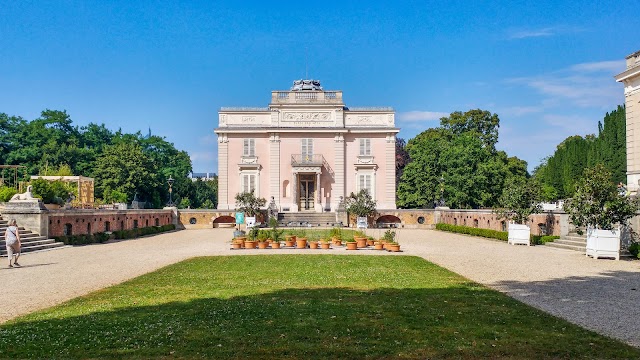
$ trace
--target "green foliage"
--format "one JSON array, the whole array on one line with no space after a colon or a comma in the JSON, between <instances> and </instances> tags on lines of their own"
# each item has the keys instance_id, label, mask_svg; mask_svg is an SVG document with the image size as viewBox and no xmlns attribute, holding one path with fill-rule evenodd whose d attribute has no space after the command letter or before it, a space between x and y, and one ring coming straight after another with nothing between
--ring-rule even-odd
<instances>
[{"instance_id":1,"label":"green foliage","mask_svg":"<svg viewBox=\"0 0 640 360\"><path fill-rule=\"evenodd\" d=\"M257 198L252 190L251 192L247 192L239 193L235 196L236 206L237 211L244 212L246 216L252 217L258 215L260 208L265 206L267 200L263 198Z\"/></svg>"},{"instance_id":2,"label":"green foliage","mask_svg":"<svg viewBox=\"0 0 640 360\"><path fill-rule=\"evenodd\" d=\"M136 238L140 236L151 235L163 232L175 230L175 224L167 224L160 226L154 226L134 229L113 231L113 233L116 239L129 239Z\"/></svg>"},{"instance_id":3,"label":"green foliage","mask_svg":"<svg viewBox=\"0 0 640 360\"><path fill-rule=\"evenodd\" d=\"M441 120L441 127L429 129L410 140L406 147L411 160L404 168L397 190L397 206L403 208L431 208L443 197L447 206L455 208L483 208L496 206L506 180L513 177L520 178L527 178L526 162L514 157L508 157L504 151L496 151L494 146L498 135L499 120L497 115L481 110L472 110L466 113L456 112Z\"/></svg>"},{"instance_id":4,"label":"green foliage","mask_svg":"<svg viewBox=\"0 0 640 360\"><path fill-rule=\"evenodd\" d=\"M543 245L548 242L552 242L555 240L560 238L559 236L545 235L546 236L535 235L531 234L530 239L531 237L531 243L535 245Z\"/></svg>"},{"instance_id":5,"label":"green foliage","mask_svg":"<svg viewBox=\"0 0 640 360\"><path fill-rule=\"evenodd\" d=\"M376 201L372 199L371 195L369 193L366 189L362 189L358 194L352 192L345 200L345 208L348 213L353 214L359 217L363 217L368 216L375 214L376 210Z\"/></svg>"},{"instance_id":6,"label":"green foliage","mask_svg":"<svg viewBox=\"0 0 640 360\"><path fill-rule=\"evenodd\" d=\"M0 188L0 202L6 202L10 200L17 192L16 188L11 187L3 186L1 187Z\"/></svg>"},{"instance_id":7,"label":"green foliage","mask_svg":"<svg viewBox=\"0 0 640 360\"><path fill-rule=\"evenodd\" d=\"M199 179L192 183L193 189L193 196L190 196L192 208L198 208L213 209L217 206L217 201L218 181L216 176L213 180L205 180Z\"/></svg>"},{"instance_id":8,"label":"green foliage","mask_svg":"<svg viewBox=\"0 0 640 360\"><path fill-rule=\"evenodd\" d=\"M182 198L179 203L178 208L183 209L185 209L190 208L191 204L191 202L189 198Z\"/></svg>"},{"instance_id":9,"label":"green foliage","mask_svg":"<svg viewBox=\"0 0 640 360\"><path fill-rule=\"evenodd\" d=\"M274 218L273 217L269 219L269 226L271 227L270 234L271 239L275 242L279 242L283 238L284 230L278 230L278 221Z\"/></svg>"},{"instance_id":10,"label":"green foliage","mask_svg":"<svg viewBox=\"0 0 640 360\"><path fill-rule=\"evenodd\" d=\"M524 224L531 214L539 213L542 209L539 203L540 194L540 188L536 181L532 179L527 179L519 177L514 177L508 180L500 198L499 204L500 208L496 209L495 211L501 219L505 219L513 221L518 224Z\"/></svg>"},{"instance_id":11,"label":"green foliage","mask_svg":"<svg viewBox=\"0 0 640 360\"><path fill-rule=\"evenodd\" d=\"M576 184L582 176L585 168L601 163L611 172L613 183L626 182L626 119L624 106L618 106L616 110L606 114L603 121L598 123L598 136L590 135L585 137L577 136L569 137L559 144L553 155L546 159L536 168L534 176L542 183L544 193L543 198L548 201L552 201L572 197L575 191Z\"/></svg>"},{"instance_id":12,"label":"green foliage","mask_svg":"<svg viewBox=\"0 0 640 360\"><path fill-rule=\"evenodd\" d=\"M386 230L383 236L383 240L385 240L389 242L395 242L396 232L391 230Z\"/></svg>"},{"instance_id":13,"label":"green foliage","mask_svg":"<svg viewBox=\"0 0 640 360\"><path fill-rule=\"evenodd\" d=\"M335 227L330 230L329 237L334 238L334 237L338 239L342 240L342 239L343 230L341 228Z\"/></svg>"},{"instance_id":14,"label":"green foliage","mask_svg":"<svg viewBox=\"0 0 640 360\"><path fill-rule=\"evenodd\" d=\"M77 197L77 189L74 183L65 182L58 180L54 181L50 181L42 179L35 179L31 182L34 197L42 198L43 203L63 205L72 195Z\"/></svg>"},{"instance_id":15,"label":"green foliage","mask_svg":"<svg viewBox=\"0 0 640 360\"><path fill-rule=\"evenodd\" d=\"M629 246L628 250L631 254L633 256L639 259L640 259L640 243L636 242L634 242Z\"/></svg>"},{"instance_id":16,"label":"green foliage","mask_svg":"<svg viewBox=\"0 0 640 360\"><path fill-rule=\"evenodd\" d=\"M95 196L109 201L126 202L133 199L133 195L137 193L140 200L148 202L154 207L162 207L168 200L168 186L166 180L171 175L175 180L173 189L175 198L189 198L194 206L200 207L208 198L214 206L217 202L217 183L209 187L216 190L202 192L187 176L191 171L191 160L186 152L177 150L173 144L158 136L136 134L125 134L120 131L112 132L103 125L91 124L81 127L73 126L71 118L65 111L44 110L40 117L32 121L0 113L0 160L5 164L26 166L25 170L19 170L19 181L28 181L30 175L81 175L95 178ZM6 170L2 172L7 179L11 175ZM120 194L125 194L124 200Z\"/></svg>"},{"instance_id":17,"label":"green foliage","mask_svg":"<svg viewBox=\"0 0 640 360\"><path fill-rule=\"evenodd\" d=\"M490 238L506 241L508 241L508 232L499 231L488 229L477 228L464 226L454 225L442 223L436 224L436 229L438 230L451 232L465 234L475 236Z\"/></svg>"},{"instance_id":18,"label":"green foliage","mask_svg":"<svg viewBox=\"0 0 640 360\"><path fill-rule=\"evenodd\" d=\"M62 236L56 237L56 241L62 242L66 245L82 245L98 243L102 243L106 242L109 238L111 234L102 232L100 233L90 234Z\"/></svg>"},{"instance_id":19,"label":"green foliage","mask_svg":"<svg viewBox=\"0 0 640 360\"><path fill-rule=\"evenodd\" d=\"M638 204L637 200L627 197L619 195L616 185L611 179L611 173L604 165L599 164L594 167L585 169L584 174L577 184L573 198L567 200L564 205L564 209L568 212L572 223L577 226L587 226L602 229L612 229L614 224L626 225L629 219L634 216L638 209Z\"/></svg>"},{"instance_id":20,"label":"green foliage","mask_svg":"<svg viewBox=\"0 0 640 360\"><path fill-rule=\"evenodd\" d=\"M256 226L253 227L252 226L248 233L248 239L252 241L255 241L257 238L259 234L260 229Z\"/></svg>"}]
</instances>

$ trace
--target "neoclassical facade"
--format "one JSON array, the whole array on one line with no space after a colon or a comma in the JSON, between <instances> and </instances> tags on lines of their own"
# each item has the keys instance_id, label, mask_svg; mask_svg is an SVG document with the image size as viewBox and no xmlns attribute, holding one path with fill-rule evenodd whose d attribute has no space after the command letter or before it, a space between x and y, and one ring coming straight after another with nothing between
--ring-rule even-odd
<instances>
[{"instance_id":1,"label":"neoclassical facade","mask_svg":"<svg viewBox=\"0 0 640 360\"><path fill-rule=\"evenodd\" d=\"M637 193L640 189L640 50L626 57L626 70L615 76L616 80L624 84L624 88L626 112L627 176L627 188L633 193Z\"/></svg>"},{"instance_id":2,"label":"neoclassical facade","mask_svg":"<svg viewBox=\"0 0 640 360\"><path fill-rule=\"evenodd\" d=\"M219 112L219 126L214 130L218 137L218 153L219 209L235 209L235 194L253 190L257 196L270 200L272 196L281 212L314 212L335 211L342 198L351 193L366 189L376 201L379 209L395 209L395 140L399 129L395 127L395 114L393 108L352 108L345 106L342 91L325 91L316 80L297 80L289 91L272 91L270 106L262 108L222 108Z\"/></svg>"}]
</instances>

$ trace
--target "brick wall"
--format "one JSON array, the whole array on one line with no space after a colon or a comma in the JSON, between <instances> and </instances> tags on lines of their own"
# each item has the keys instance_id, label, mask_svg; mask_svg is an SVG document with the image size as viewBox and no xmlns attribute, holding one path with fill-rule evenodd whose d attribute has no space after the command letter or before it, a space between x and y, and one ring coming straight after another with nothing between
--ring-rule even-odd
<instances>
[{"instance_id":1,"label":"brick wall","mask_svg":"<svg viewBox=\"0 0 640 360\"><path fill-rule=\"evenodd\" d=\"M440 219L441 223L489 229L503 231L507 231L508 222L503 219L499 219L497 214L493 213L491 209L483 210L461 210L453 209L451 210L442 211ZM567 216L564 213L554 212L543 214L535 214L530 216L527 222L531 229L531 233L535 235L555 235L559 236L565 233L562 229L567 226L567 221L562 218Z\"/></svg>"},{"instance_id":2,"label":"brick wall","mask_svg":"<svg viewBox=\"0 0 640 360\"><path fill-rule=\"evenodd\" d=\"M72 235L90 234L108 231L126 230L151 226L160 226L173 223L173 214L171 210L151 209L153 210L54 210L49 212L48 219L49 237L53 237L65 235L65 227L70 230Z\"/></svg>"}]
</instances>

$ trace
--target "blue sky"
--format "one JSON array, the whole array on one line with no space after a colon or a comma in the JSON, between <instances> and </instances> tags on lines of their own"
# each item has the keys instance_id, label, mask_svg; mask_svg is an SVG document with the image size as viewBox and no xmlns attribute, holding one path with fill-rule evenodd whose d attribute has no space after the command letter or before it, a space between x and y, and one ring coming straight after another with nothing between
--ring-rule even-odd
<instances>
[{"instance_id":1,"label":"blue sky","mask_svg":"<svg viewBox=\"0 0 640 360\"><path fill-rule=\"evenodd\" d=\"M396 124L402 129L399 136L408 139L428 128L438 126L440 117L453 111L480 108L499 114L501 123L498 147L527 161L531 170L567 136L594 133L604 114L624 102L622 86L612 76L624 70L624 57L640 49L638 35L640 5L636 0L598 1L369 1L365 2L245 1L23 1L0 2L0 112L35 119L43 109L67 110L75 124L102 123L113 130L146 133L148 128L190 154L195 172L217 171L217 144L213 130L217 125L217 110L223 106L267 106L271 90L287 90L294 79L307 77L321 80L324 89L343 90L347 106L393 106L396 110Z\"/></svg>"}]
</instances>

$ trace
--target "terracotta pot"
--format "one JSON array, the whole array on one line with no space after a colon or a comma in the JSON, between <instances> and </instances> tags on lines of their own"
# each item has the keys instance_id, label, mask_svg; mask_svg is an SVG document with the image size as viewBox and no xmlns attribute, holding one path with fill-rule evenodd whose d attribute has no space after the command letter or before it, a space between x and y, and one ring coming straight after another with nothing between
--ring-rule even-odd
<instances>
[{"instance_id":1,"label":"terracotta pot","mask_svg":"<svg viewBox=\"0 0 640 360\"><path fill-rule=\"evenodd\" d=\"M398 244L387 244L387 250L393 252L399 252L400 250L400 245Z\"/></svg>"},{"instance_id":2,"label":"terracotta pot","mask_svg":"<svg viewBox=\"0 0 640 360\"><path fill-rule=\"evenodd\" d=\"M285 240L285 246L288 247L293 247L295 244L295 240Z\"/></svg>"},{"instance_id":3,"label":"terracotta pot","mask_svg":"<svg viewBox=\"0 0 640 360\"><path fill-rule=\"evenodd\" d=\"M296 248L306 248L307 243L307 239L305 238L297 238L296 241Z\"/></svg>"},{"instance_id":4,"label":"terracotta pot","mask_svg":"<svg viewBox=\"0 0 640 360\"><path fill-rule=\"evenodd\" d=\"M363 238L361 237L356 239L357 247L359 248L363 248L367 246L367 238Z\"/></svg>"},{"instance_id":5,"label":"terracotta pot","mask_svg":"<svg viewBox=\"0 0 640 360\"><path fill-rule=\"evenodd\" d=\"M377 250L384 250L384 244L382 243L375 243L374 245L374 249Z\"/></svg>"},{"instance_id":6,"label":"terracotta pot","mask_svg":"<svg viewBox=\"0 0 640 360\"><path fill-rule=\"evenodd\" d=\"M357 250L357 242L346 242L347 251L348 250Z\"/></svg>"},{"instance_id":7,"label":"terracotta pot","mask_svg":"<svg viewBox=\"0 0 640 360\"><path fill-rule=\"evenodd\" d=\"M369 239L367 239L366 244L368 246L374 246L375 244L375 240Z\"/></svg>"},{"instance_id":8,"label":"terracotta pot","mask_svg":"<svg viewBox=\"0 0 640 360\"><path fill-rule=\"evenodd\" d=\"M309 245L310 249L318 249L318 242L314 241L310 241L312 242L309 242Z\"/></svg>"},{"instance_id":9,"label":"terracotta pot","mask_svg":"<svg viewBox=\"0 0 640 360\"><path fill-rule=\"evenodd\" d=\"M337 238L334 237L332 240L333 245L336 246L341 246L342 244L342 243L341 239Z\"/></svg>"},{"instance_id":10,"label":"terracotta pot","mask_svg":"<svg viewBox=\"0 0 640 360\"><path fill-rule=\"evenodd\" d=\"M280 249L280 244L281 246L280 242L278 242L272 241L271 244L271 248L276 249Z\"/></svg>"},{"instance_id":11,"label":"terracotta pot","mask_svg":"<svg viewBox=\"0 0 640 360\"><path fill-rule=\"evenodd\" d=\"M321 248L324 249L329 249L331 248L331 244L328 242L322 242L321 244Z\"/></svg>"},{"instance_id":12,"label":"terracotta pot","mask_svg":"<svg viewBox=\"0 0 640 360\"><path fill-rule=\"evenodd\" d=\"M235 238L232 242L232 243L236 243L240 244L240 247L243 247L244 246L244 242L247 241L243 238Z\"/></svg>"},{"instance_id":13,"label":"terracotta pot","mask_svg":"<svg viewBox=\"0 0 640 360\"><path fill-rule=\"evenodd\" d=\"M263 242L258 242L258 248L261 249L266 249L269 245L270 244L266 241L261 241Z\"/></svg>"},{"instance_id":14,"label":"terracotta pot","mask_svg":"<svg viewBox=\"0 0 640 360\"><path fill-rule=\"evenodd\" d=\"M236 242L232 243L232 248L235 249L241 249L243 245L243 244L239 242Z\"/></svg>"},{"instance_id":15,"label":"terracotta pot","mask_svg":"<svg viewBox=\"0 0 640 360\"><path fill-rule=\"evenodd\" d=\"M247 249L254 249L256 246L257 241L252 241L246 240L244 243L244 247Z\"/></svg>"}]
</instances>

